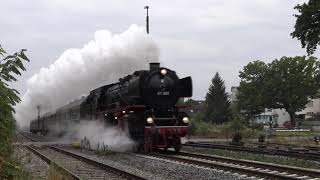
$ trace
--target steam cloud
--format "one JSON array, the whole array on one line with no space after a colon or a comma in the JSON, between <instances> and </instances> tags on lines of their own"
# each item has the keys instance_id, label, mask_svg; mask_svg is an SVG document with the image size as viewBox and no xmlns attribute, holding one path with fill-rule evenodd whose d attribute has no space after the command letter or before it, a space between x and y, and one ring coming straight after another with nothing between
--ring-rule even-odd
<instances>
[{"instance_id":1,"label":"steam cloud","mask_svg":"<svg viewBox=\"0 0 320 180\"><path fill-rule=\"evenodd\" d=\"M90 41L80 49L68 49L52 64L46 68L41 68L39 73L35 74L28 80L26 93L23 95L21 103L16 106L16 112L15 117L18 123L21 128L28 128L31 120L37 118L37 106L40 105L42 114L53 111L71 101L79 98L83 95L87 95L92 89L115 82L120 78L141 69L147 69L148 63L152 61L158 61L159 53L157 46L150 36L146 34L144 28L133 25L123 33L112 35L109 31L103 30L95 32L94 40ZM67 135L63 139L82 139L86 137L94 148L98 143L107 145L110 150L123 151L130 150L134 144L124 133L114 128L105 128L95 122L89 122L87 121L73 126L69 126Z\"/></svg>"},{"instance_id":2,"label":"steam cloud","mask_svg":"<svg viewBox=\"0 0 320 180\"><path fill-rule=\"evenodd\" d=\"M92 89L115 82L120 78L133 72L140 69L146 69L149 62L154 61L158 61L159 55L159 51L155 43L150 36L146 34L144 28L133 25L123 33L112 35L109 31L103 30L95 32L94 40L89 42L80 49L68 49L52 64L46 68L41 68L40 72L34 75L28 80L26 93L23 95L21 103L16 106L16 112L15 117L20 127L28 127L31 120L36 118L37 114L36 106L40 105L42 114L46 112L52 111L61 106L73 100L77 99L82 95L87 95Z\"/></svg>"},{"instance_id":3,"label":"steam cloud","mask_svg":"<svg viewBox=\"0 0 320 180\"><path fill-rule=\"evenodd\" d=\"M63 136L60 140L61 142L61 140L65 142L74 142L74 140L78 141L81 140L81 142L85 138L87 139L90 144L90 148L95 149L100 149L100 151L104 144L108 150L110 150L119 152L132 151L135 144L130 138L129 140L128 136L124 132L112 127L106 128L100 123L96 121L83 121L78 124L73 125L75 126L68 127L68 133Z\"/></svg>"}]
</instances>

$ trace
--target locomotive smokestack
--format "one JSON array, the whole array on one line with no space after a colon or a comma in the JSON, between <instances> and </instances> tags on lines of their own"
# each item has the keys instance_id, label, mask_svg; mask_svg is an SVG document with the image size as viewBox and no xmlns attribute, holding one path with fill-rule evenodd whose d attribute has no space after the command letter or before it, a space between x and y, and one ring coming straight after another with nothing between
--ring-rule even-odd
<instances>
[{"instance_id":1,"label":"locomotive smokestack","mask_svg":"<svg viewBox=\"0 0 320 180\"><path fill-rule=\"evenodd\" d=\"M153 62L155 63L150 63L150 71L152 71L156 70L160 68L160 63L157 63Z\"/></svg>"}]
</instances>

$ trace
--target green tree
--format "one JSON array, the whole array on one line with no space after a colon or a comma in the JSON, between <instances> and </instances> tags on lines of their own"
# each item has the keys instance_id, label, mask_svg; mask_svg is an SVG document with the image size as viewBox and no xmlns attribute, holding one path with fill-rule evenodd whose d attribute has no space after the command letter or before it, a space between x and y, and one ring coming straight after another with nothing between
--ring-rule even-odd
<instances>
[{"instance_id":1,"label":"green tree","mask_svg":"<svg viewBox=\"0 0 320 180\"><path fill-rule=\"evenodd\" d=\"M241 114L245 117L246 120L250 120L254 116L261 113L265 110L266 105L265 105L268 98L264 91L260 91L265 87L264 80L266 79L267 73L268 65L261 61L254 61L245 66L240 73L239 77L241 78L240 85L238 89L238 104L241 110L240 109Z\"/></svg>"},{"instance_id":2,"label":"green tree","mask_svg":"<svg viewBox=\"0 0 320 180\"><path fill-rule=\"evenodd\" d=\"M206 95L205 104L206 102L205 113L205 121L220 124L222 123L230 120L232 115L231 112L230 105L230 101L228 95L225 90L225 85L218 72L217 72L212 80L212 84L210 85L208 93Z\"/></svg>"},{"instance_id":3,"label":"green tree","mask_svg":"<svg viewBox=\"0 0 320 180\"><path fill-rule=\"evenodd\" d=\"M11 143L12 136L14 132L15 128L15 122L13 116L14 109L13 106L21 100L18 96L18 91L9 87L9 83L13 82L18 80L13 76L17 75L21 75L21 70L26 71L23 65L23 61L30 61L24 54L26 50L24 49L11 55L7 55L7 53L0 45L0 56L2 56L2 61L0 58L0 160L0 167L2 167L0 170L0 179L4 178L5 179L11 179L12 171L6 171L9 167L5 166L11 163L3 163L6 165L2 165L1 163L6 162L7 157L10 157L10 153L12 152Z\"/></svg>"},{"instance_id":4,"label":"green tree","mask_svg":"<svg viewBox=\"0 0 320 180\"><path fill-rule=\"evenodd\" d=\"M272 78L268 79L267 84L270 88L265 91L270 91L269 96L272 96L272 100L269 104L269 108L284 108L288 112L290 116L291 124L294 125L295 123L294 118L296 112L303 110L311 98L315 98L318 96L319 84L319 61L315 57L311 57L307 58L304 56L299 56L295 57L283 57L279 60L274 60L270 65L270 75Z\"/></svg>"},{"instance_id":5,"label":"green tree","mask_svg":"<svg viewBox=\"0 0 320 180\"><path fill-rule=\"evenodd\" d=\"M19 92L12 88L10 88L8 83L13 82L18 80L13 76L16 75L21 75L20 71L22 70L24 71L26 70L23 65L23 60L28 61L29 61L24 52L27 50L23 49L19 52L14 53L13 55L9 55L5 56L6 55L6 51L0 46L0 54L3 58L0 62L0 93L1 91L0 98L0 108L2 113L10 113L14 112L13 106L20 101L19 95L18 97Z\"/></svg>"},{"instance_id":6,"label":"green tree","mask_svg":"<svg viewBox=\"0 0 320 180\"><path fill-rule=\"evenodd\" d=\"M300 13L294 15L297 19L296 18L296 23L294 29L295 29L291 34L292 37L297 39L301 41L302 47L307 49L307 52L309 55L314 53L317 47L317 45L320 45L320 1L318 0L309 0L309 2L307 3L303 3L302 5L298 4L295 8Z\"/></svg>"},{"instance_id":7,"label":"green tree","mask_svg":"<svg viewBox=\"0 0 320 180\"><path fill-rule=\"evenodd\" d=\"M245 111L257 110L254 113L258 114L266 108L271 109L284 108L290 115L291 124L295 125L294 117L296 112L303 110L310 99L318 97L320 68L319 67L319 61L314 57L296 56L298 57L282 57L280 60L276 59L270 63L266 64L260 61L256 61L247 65L240 73L241 82L239 89L239 99L244 101L242 108Z\"/></svg>"}]
</instances>

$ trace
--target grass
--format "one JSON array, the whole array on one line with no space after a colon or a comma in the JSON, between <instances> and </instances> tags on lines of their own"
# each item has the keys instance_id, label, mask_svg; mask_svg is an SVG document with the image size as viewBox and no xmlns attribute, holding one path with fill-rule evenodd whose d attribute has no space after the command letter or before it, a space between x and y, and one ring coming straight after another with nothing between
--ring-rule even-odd
<instances>
[{"instance_id":1,"label":"grass","mask_svg":"<svg viewBox=\"0 0 320 180\"><path fill-rule=\"evenodd\" d=\"M233 122L226 123L221 125L215 125L204 121L198 118L191 118L191 126L193 126L192 135L193 138L206 138L223 139L227 139L231 140L234 132L233 128L230 127ZM267 141L271 143L286 144L298 145L311 146L315 146L314 137L316 136L320 136L320 131L298 131L292 132L278 131L274 131ZM262 129L262 127L253 130L250 128L243 126L240 131L242 138L242 142L252 142L252 140L258 142L259 135L267 133Z\"/></svg>"},{"instance_id":2,"label":"grass","mask_svg":"<svg viewBox=\"0 0 320 180\"><path fill-rule=\"evenodd\" d=\"M0 156L0 179L6 179L25 180L31 180L32 178L30 174L22 169L18 159L13 158L8 160L7 158L7 160L4 158Z\"/></svg>"},{"instance_id":3,"label":"grass","mask_svg":"<svg viewBox=\"0 0 320 180\"><path fill-rule=\"evenodd\" d=\"M276 136L269 140L267 141L271 143L284 144L288 145L287 144L303 146L318 146L314 140L313 137L308 138L304 137L294 136L296 137L290 137Z\"/></svg>"},{"instance_id":4,"label":"grass","mask_svg":"<svg viewBox=\"0 0 320 180\"><path fill-rule=\"evenodd\" d=\"M280 156L276 156L260 154L256 154L244 152L239 152L227 150L206 149L203 149L198 148L194 149L190 149L191 151L196 152L208 154L216 155L233 158L238 159L250 160L255 161L265 162L283 165L293 166L305 168L319 169L320 167L320 163L315 162L311 161L293 158L284 157Z\"/></svg>"},{"instance_id":5,"label":"grass","mask_svg":"<svg viewBox=\"0 0 320 180\"><path fill-rule=\"evenodd\" d=\"M72 148L79 149L81 148L81 145L79 141L75 141L71 143Z\"/></svg>"},{"instance_id":6,"label":"grass","mask_svg":"<svg viewBox=\"0 0 320 180\"><path fill-rule=\"evenodd\" d=\"M209 128L212 126L208 126L209 130L203 129L197 129L195 132L192 136L194 138L207 138L224 139L231 139L233 134L233 132L222 129L220 129L217 127ZM241 132L243 139L247 138L250 139L254 138L258 138L261 133L261 131L255 130L254 132L250 129L245 129L241 131Z\"/></svg>"},{"instance_id":7,"label":"grass","mask_svg":"<svg viewBox=\"0 0 320 180\"><path fill-rule=\"evenodd\" d=\"M49 169L49 171L48 180L69 180L73 179L70 175L65 173L65 172L56 166L55 164L51 163Z\"/></svg>"},{"instance_id":8,"label":"grass","mask_svg":"<svg viewBox=\"0 0 320 180\"><path fill-rule=\"evenodd\" d=\"M96 149L93 151L98 155L103 155L101 156L108 155L114 155L115 153L115 152L110 150L107 144L106 146L104 143L99 144L98 142Z\"/></svg>"},{"instance_id":9,"label":"grass","mask_svg":"<svg viewBox=\"0 0 320 180\"><path fill-rule=\"evenodd\" d=\"M93 150L94 153L98 155L114 155L115 153L113 150L112 152L108 146L109 145L104 144L104 142L98 142L98 143L93 145L93 147L90 146L90 141L86 138L80 141L72 143L72 147L76 149L86 149Z\"/></svg>"},{"instance_id":10,"label":"grass","mask_svg":"<svg viewBox=\"0 0 320 180\"><path fill-rule=\"evenodd\" d=\"M243 122L238 119L235 119L231 121L227 122L223 124L214 124L203 120L204 116L203 114L199 113L191 116L190 120L191 120L189 127L188 133L190 133L193 137L208 138L215 138L228 139L232 138L233 134L234 134L235 130L240 130L241 133L243 138L258 138L261 133L261 129L257 128L253 131L252 129L248 128L243 125Z\"/></svg>"},{"instance_id":11,"label":"grass","mask_svg":"<svg viewBox=\"0 0 320 180\"><path fill-rule=\"evenodd\" d=\"M95 150L95 154L102 156L111 155L117 154L115 152L108 149L105 150Z\"/></svg>"},{"instance_id":12,"label":"grass","mask_svg":"<svg viewBox=\"0 0 320 180\"><path fill-rule=\"evenodd\" d=\"M287 132L281 131L277 131L272 135L279 137L309 137L320 136L320 132L318 131L313 131L303 132L305 131L299 132L300 131L294 132Z\"/></svg>"}]
</instances>

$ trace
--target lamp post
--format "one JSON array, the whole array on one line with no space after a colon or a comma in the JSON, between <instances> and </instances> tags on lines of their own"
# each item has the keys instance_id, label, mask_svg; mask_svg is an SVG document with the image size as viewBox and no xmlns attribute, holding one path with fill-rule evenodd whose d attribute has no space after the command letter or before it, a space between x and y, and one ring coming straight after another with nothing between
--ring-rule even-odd
<instances>
[{"instance_id":1,"label":"lamp post","mask_svg":"<svg viewBox=\"0 0 320 180\"><path fill-rule=\"evenodd\" d=\"M38 124L37 122L38 126L38 129L40 129L40 105L37 105L38 115Z\"/></svg>"},{"instance_id":2,"label":"lamp post","mask_svg":"<svg viewBox=\"0 0 320 180\"><path fill-rule=\"evenodd\" d=\"M149 33L149 15L148 14L149 6L146 6L143 8L147 10L146 23L146 29L148 35Z\"/></svg>"}]
</instances>

